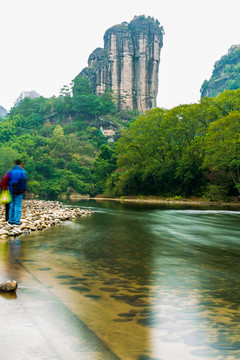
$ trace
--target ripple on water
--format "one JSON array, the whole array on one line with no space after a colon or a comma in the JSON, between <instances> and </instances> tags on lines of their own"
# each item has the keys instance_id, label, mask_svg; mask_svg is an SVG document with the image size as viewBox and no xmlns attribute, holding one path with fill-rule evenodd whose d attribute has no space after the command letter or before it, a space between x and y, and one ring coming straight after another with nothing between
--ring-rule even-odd
<instances>
[{"instance_id":1,"label":"ripple on water","mask_svg":"<svg viewBox=\"0 0 240 360\"><path fill-rule=\"evenodd\" d=\"M138 312L133 310L131 310L127 313L121 313L117 315L120 317L135 317L136 316Z\"/></svg>"},{"instance_id":2,"label":"ripple on water","mask_svg":"<svg viewBox=\"0 0 240 360\"><path fill-rule=\"evenodd\" d=\"M105 288L100 288L101 291L113 293L117 292L121 289L113 288L107 287L109 288L103 287Z\"/></svg>"},{"instance_id":3,"label":"ripple on water","mask_svg":"<svg viewBox=\"0 0 240 360\"><path fill-rule=\"evenodd\" d=\"M84 296L91 299L96 300L100 299L101 297L101 296L89 294L85 294Z\"/></svg>"}]
</instances>

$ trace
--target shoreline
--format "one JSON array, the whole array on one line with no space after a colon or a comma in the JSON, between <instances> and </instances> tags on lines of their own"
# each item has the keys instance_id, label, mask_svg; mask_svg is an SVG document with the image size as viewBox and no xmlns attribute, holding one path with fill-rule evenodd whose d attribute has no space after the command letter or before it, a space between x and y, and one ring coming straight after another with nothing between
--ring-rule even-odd
<instances>
[{"instance_id":1,"label":"shoreline","mask_svg":"<svg viewBox=\"0 0 240 360\"><path fill-rule=\"evenodd\" d=\"M58 201L38 200L23 200L22 207L22 215L20 225L12 225L8 224L5 220L5 207L3 204L0 209L0 239L6 239L12 236L18 236L23 234L27 234L33 231L38 231L46 229L52 226L57 225L65 221L69 220L73 220L79 217L88 215L92 214L92 211L73 207L62 203Z\"/></svg>"},{"instance_id":2,"label":"shoreline","mask_svg":"<svg viewBox=\"0 0 240 360\"><path fill-rule=\"evenodd\" d=\"M225 206L232 207L238 207L240 210L240 202L235 202L213 201L205 201L201 199L191 199L193 200L187 199L176 200L174 199L167 199L144 197L145 198L133 197L132 197L110 198L98 196L94 198L90 198L90 199L98 201L109 201L126 202L147 203L152 204L181 205L190 205L188 206L195 205L213 207L215 206L220 207L218 206L227 207Z\"/></svg>"}]
</instances>

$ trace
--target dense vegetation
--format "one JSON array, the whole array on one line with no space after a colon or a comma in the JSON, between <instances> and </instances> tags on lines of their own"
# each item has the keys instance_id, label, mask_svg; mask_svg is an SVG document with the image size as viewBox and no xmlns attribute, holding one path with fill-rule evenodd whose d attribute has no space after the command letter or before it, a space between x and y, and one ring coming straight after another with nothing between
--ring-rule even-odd
<instances>
[{"instance_id":1,"label":"dense vegetation","mask_svg":"<svg viewBox=\"0 0 240 360\"><path fill-rule=\"evenodd\" d=\"M235 91L227 91L215 98L204 98L199 104L183 105L167 110L156 108L139 117L128 129L124 130L122 136L116 144L117 168L107 182L107 191L109 195L119 196L124 195L153 195L176 196L205 196L212 200L237 195L240 189L240 90Z\"/></svg>"},{"instance_id":2,"label":"dense vegetation","mask_svg":"<svg viewBox=\"0 0 240 360\"><path fill-rule=\"evenodd\" d=\"M92 195L104 191L102 187L104 179L113 169L114 157L106 139L99 129L98 122L102 119L119 127L127 125L135 114L127 113L121 114L115 107L111 93L107 92L101 97L93 94L88 81L82 78L75 78L71 88L65 86L62 90L60 96L47 99L41 97L32 99L26 98L21 101L18 106L13 107L5 119L0 119L0 175L3 175L11 167L14 160L19 157L23 160L28 176L28 191L42 196L46 195L52 197L64 193L69 194L73 192ZM104 160L109 157L106 166Z\"/></svg>"},{"instance_id":3,"label":"dense vegetation","mask_svg":"<svg viewBox=\"0 0 240 360\"><path fill-rule=\"evenodd\" d=\"M210 199L217 199L238 195L240 188L240 90L227 91L214 98L204 98L198 104L182 105L169 110L157 108L135 118L133 113L120 112L115 108L111 93L106 92L101 98L93 94L86 79L76 78L71 89L64 87L61 94L58 98L45 99L41 97L34 99L26 98L10 111L6 118L0 120L0 170L2 175L7 171L15 158L19 157L23 159L28 176L28 190L41 196L56 196L63 193L68 194L75 192L93 195L104 193L109 196L146 195L200 197L205 196ZM121 135L115 143L108 143L99 128L99 123L104 119L123 129Z\"/></svg>"},{"instance_id":4,"label":"dense vegetation","mask_svg":"<svg viewBox=\"0 0 240 360\"><path fill-rule=\"evenodd\" d=\"M240 88L240 46L232 46L226 55L222 56L220 60L215 63L213 72L211 77L209 81L205 80L201 88L201 97L209 96L210 97L214 97L223 92L227 90L235 90Z\"/></svg>"}]
</instances>

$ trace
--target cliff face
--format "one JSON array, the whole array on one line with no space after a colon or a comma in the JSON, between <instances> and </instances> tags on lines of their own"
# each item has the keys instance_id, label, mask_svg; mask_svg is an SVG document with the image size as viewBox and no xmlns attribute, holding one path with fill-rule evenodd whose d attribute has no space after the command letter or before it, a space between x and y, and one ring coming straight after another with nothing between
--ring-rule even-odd
<instances>
[{"instance_id":1,"label":"cliff face","mask_svg":"<svg viewBox=\"0 0 240 360\"><path fill-rule=\"evenodd\" d=\"M205 80L200 90L201 94L201 98L206 97L204 96L212 97L216 96L220 93L226 90L234 90L240 88L240 45L235 45L228 50L228 54L224 55L220 60L215 63L212 75L209 81Z\"/></svg>"},{"instance_id":2,"label":"cliff face","mask_svg":"<svg viewBox=\"0 0 240 360\"><path fill-rule=\"evenodd\" d=\"M139 16L134 18L129 24L125 22L119 25L115 25L106 31L104 37L104 49L98 48L89 56L88 63L88 67L82 70L78 76L86 77L90 80L94 91L98 95L103 94L105 90L112 90L116 100L119 109L137 109L142 112L156 107L156 101L158 90L158 75L160 59L160 53L163 42L163 30L158 21L152 18L143 16Z\"/></svg>"}]
</instances>

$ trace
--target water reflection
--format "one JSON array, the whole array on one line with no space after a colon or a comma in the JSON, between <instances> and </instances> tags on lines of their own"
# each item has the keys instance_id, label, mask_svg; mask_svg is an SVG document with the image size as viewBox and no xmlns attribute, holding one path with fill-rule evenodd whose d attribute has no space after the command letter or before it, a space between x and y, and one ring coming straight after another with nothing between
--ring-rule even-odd
<instances>
[{"instance_id":1,"label":"water reflection","mask_svg":"<svg viewBox=\"0 0 240 360\"><path fill-rule=\"evenodd\" d=\"M0 297L1 297L7 300L15 300L17 297L16 292L9 292L11 293L5 292L1 292L0 290Z\"/></svg>"},{"instance_id":2,"label":"water reflection","mask_svg":"<svg viewBox=\"0 0 240 360\"><path fill-rule=\"evenodd\" d=\"M0 270L1 268L0 282L3 282L7 280L13 280L18 279L18 281L21 280L21 269L19 269L19 261L23 255L22 251L21 242L21 237L11 237L11 238L3 240L0 243ZM3 272L5 277L4 279L3 274Z\"/></svg>"},{"instance_id":3,"label":"water reflection","mask_svg":"<svg viewBox=\"0 0 240 360\"><path fill-rule=\"evenodd\" d=\"M16 243L11 240L1 248L1 266L4 273L18 275L24 288L29 286L30 276L41 290L58 299L87 326L108 349L109 358L128 360L193 360L220 359L235 360L240 358L240 311L239 306L240 290L239 269L240 271L239 224L240 212L236 211L197 210L152 206L104 202L101 204L92 202L81 202L81 206L91 207L96 211L94 215L60 225L42 232L21 237ZM79 359L107 359L106 349L90 355L90 350L86 348ZM72 317L65 311L68 316L62 323L71 323ZM80 337L88 330L81 328ZM35 292L31 295L28 290L28 297L39 295Z\"/></svg>"}]
</instances>

